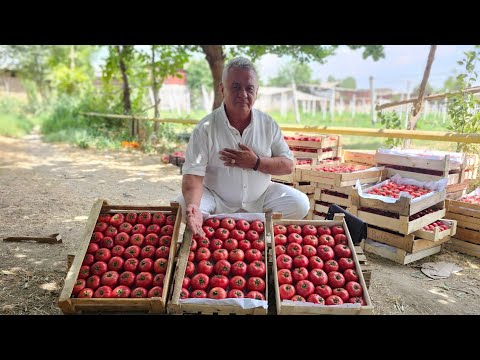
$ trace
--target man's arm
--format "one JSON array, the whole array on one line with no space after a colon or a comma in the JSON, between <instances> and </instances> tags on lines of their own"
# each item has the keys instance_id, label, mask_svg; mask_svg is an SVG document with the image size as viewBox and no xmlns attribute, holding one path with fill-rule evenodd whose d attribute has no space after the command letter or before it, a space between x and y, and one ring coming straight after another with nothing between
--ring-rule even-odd
<instances>
[{"instance_id":1,"label":"man's arm","mask_svg":"<svg viewBox=\"0 0 480 360\"><path fill-rule=\"evenodd\" d=\"M203 194L203 176L184 174L182 181L182 194L183 194L186 206L186 223L189 229L191 230L193 235L204 237L205 235L202 229L203 220L203 216L200 210L200 204Z\"/></svg>"},{"instance_id":2,"label":"man's arm","mask_svg":"<svg viewBox=\"0 0 480 360\"><path fill-rule=\"evenodd\" d=\"M257 171L259 171L273 175L287 175L292 173L294 169L294 162L286 157L260 157L259 165Z\"/></svg>"}]
</instances>

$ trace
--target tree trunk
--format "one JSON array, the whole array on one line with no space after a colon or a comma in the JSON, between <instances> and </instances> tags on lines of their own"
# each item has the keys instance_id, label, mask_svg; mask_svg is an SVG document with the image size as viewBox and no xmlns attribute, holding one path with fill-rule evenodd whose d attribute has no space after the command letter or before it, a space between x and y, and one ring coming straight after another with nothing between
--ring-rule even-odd
<instances>
[{"instance_id":1,"label":"tree trunk","mask_svg":"<svg viewBox=\"0 0 480 360\"><path fill-rule=\"evenodd\" d=\"M425 89L428 82L429 77L431 68L434 58L437 46L438 45L432 45L428 57L427 62L422 81L420 86L418 98L415 102L412 107L408 124L407 130L415 130L417 121L423 108L424 98ZM405 148L410 147L411 139L405 139L403 146Z\"/></svg>"},{"instance_id":2,"label":"tree trunk","mask_svg":"<svg viewBox=\"0 0 480 360\"><path fill-rule=\"evenodd\" d=\"M159 118L159 100L158 96L159 86L156 74L155 67L155 51L153 45L151 47L151 63L152 67L151 71L152 73L152 87L154 102L154 116L155 118ZM159 123L155 121L154 124L154 134L158 134Z\"/></svg>"},{"instance_id":3,"label":"tree trunk","mask_svg":"<svg viewBox=\"0 0 480 360\"><path fill-rule=\"evenodd\" d=\"M214 95L214 100L212 110L213 110L220 106L223 99L223 97L220 89L220 85L225 62L225 57L222 45L202 45L201 47L203 51L206 55L206 59L209 64L213 79Z\"/></svg>"},{"instance_id":4,"label":"tree trunk","mask_svg":"<svg viewBox=\"0 0 480 360\"><path fill-rule=\"evenodd\" d=\"M119 66L121 71L123 83L123 97L124 113L130 115L131 113L131 109L130 90L126 66L124 59L127 47L125 44L121 49L119 45L115 46L117 52L119 56ZM132 118L132 137L136 136L135 122Z\"/></svg>"}]
</instances>

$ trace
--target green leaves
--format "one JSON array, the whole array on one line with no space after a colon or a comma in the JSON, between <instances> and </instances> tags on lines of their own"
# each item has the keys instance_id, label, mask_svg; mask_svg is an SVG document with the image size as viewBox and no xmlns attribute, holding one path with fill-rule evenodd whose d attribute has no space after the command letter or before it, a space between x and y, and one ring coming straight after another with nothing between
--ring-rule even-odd
<instances>
[{"instance_id":1,"label":"green leaves","mask_svg":"<svg viewBox=\"0 0 480 360\"><path fill-rule=\"evenodd\" d=\"M401 129L402 125L401 120L398 115L396 111L377 111L377 118L380 119L381 124L383 125L385 129ZM403 140L398 138L387 138L385 144L391 148L401 145Z\"/></svg>"}]
</instances>

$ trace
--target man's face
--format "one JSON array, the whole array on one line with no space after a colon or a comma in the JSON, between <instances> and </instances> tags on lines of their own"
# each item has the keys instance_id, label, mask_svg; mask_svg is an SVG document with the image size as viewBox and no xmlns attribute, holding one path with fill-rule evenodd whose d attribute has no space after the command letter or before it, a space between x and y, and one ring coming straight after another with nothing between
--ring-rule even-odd
<instances>
[{"instance_id":1,"label":"man's face","mask_svg":"<svg viewBox=\"0 0 480 360\"><path fill-rule=\"evenodd\" d=\"M256 99L258 89L256 76L254 72L247 69L237 68L233 68L229 70L226 81L221 84L221 88L224 98L223 100L228 111L242 113L250 113Z\"/></svg>"}]
</instances>

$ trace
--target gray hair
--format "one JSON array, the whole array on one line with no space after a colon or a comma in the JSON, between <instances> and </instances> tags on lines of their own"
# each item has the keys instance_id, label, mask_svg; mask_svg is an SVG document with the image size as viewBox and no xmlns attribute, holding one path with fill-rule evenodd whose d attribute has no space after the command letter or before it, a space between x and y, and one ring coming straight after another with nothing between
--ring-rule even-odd
<instances>
[{"instance_id":1,"label":"gray hair","mask_svg":"<svg viewBox=\"0 0 480 360\"><path fill-rule=\"evenodd\" d=\"M250 60L244 57L239 57L234 58L227 63L224 68L222 75L222 82L226 82L225 81L228 75L229 70L232 68L238 68L250 70L254 72L257 79L258 81L258 75L254 65Z\"/></svg>"}]
</instances>

